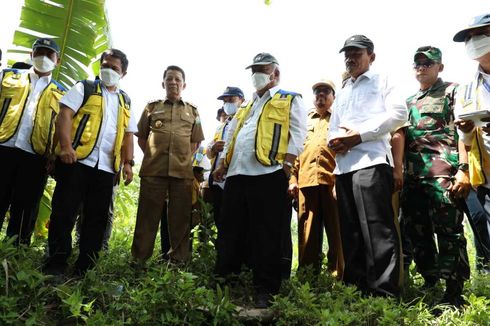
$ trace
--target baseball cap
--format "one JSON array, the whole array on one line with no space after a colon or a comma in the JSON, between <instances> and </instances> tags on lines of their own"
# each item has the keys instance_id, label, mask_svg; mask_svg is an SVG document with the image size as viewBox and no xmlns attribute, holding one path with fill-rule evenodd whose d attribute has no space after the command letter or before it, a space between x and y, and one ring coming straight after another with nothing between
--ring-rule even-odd
<instances>
[{"instance_id":1,"label":"baseball cap","mask_svg":"<svg viewBox=\"0 0 490 326\"><path fill-rule=\"evenodd\" d=\"M54 40L47 38L38 38L34 43L32 47L33 50L37 48L42 47L50 49L54 51L59 54L60 50L59 46L58 45Z\"/></svg>"},{"instance_id":2,"label":"baseball cap","mask_svg":"<svg viewBox=\"0 0 490 326\"><path fill-rule=\"evenodd\" d=\"M374 50L374 45L372 41L370 39L363 35L354 35L348 38L345 40L344 45L340 50L339 53L343 52L346 48L351 47L364 48L372 50L370 51Z\"/></svg>"},{"instance_id":3,"label":"baseball cap","mask_svg":"<svg viewBox=\"0 0 490 326\"><path fill-rule=\"evenodd\" d=\"M255 56L252 64L246 67L246 69L248 69L255 65L264 65L273 64L271 63L279 64L276 58L269 53L267 53L263 52L265 53L260 53Z\"/></svg>"},{"instance_id":4,"label":"baseball cap","mask_svg":"<svg viewBox=\"0 0 490 326\"><path fill-rule=\"evenodd\" d=\"M216 99L221 100L227 96L237 96L243 98L244 98L244 94L242 90L240 89L241 88L228 86L224 91L222 95L221 95Z\"/></svg>"},{"instance_id":5,"label":"baseball cap","mask_svg":"<svg viewBox=\"0 0 490 326\"><path fill-rule=\"evenodd\" d=\"M453 41L458 42L464 42L466 38L468 31L481 27L488 25L490 25L490 14L483 14L485 15L480 15L473 18L473 19L468 26L464 29L463 29L454 35L453 40Z\"/></svg>"},{"instance_id":6,"label":"baseball cap","mask_svg":"<svg viewBox=\"0 0 490 326\"><path fill-rule=\"evenodd\" d=\"M419 47L416 51L414 55L414 62L419 55L424 55L429 59L435 62L439 62L439 64L442 60L442 53L439 48L438 48L431 46L426 46L422 47Z\"/></svg>"},{"instance_id":7,"label":"baseball cap","mask_svg":"<svg viewBox=\"0 0 490 326\"><path fill-rule=\"evenodd\" d=\"M318 80L312 87L313 92L317 87L324 86L330 87L334 92L335 94L335 84L330 80L322 78L323 79Z\"/></svg>"}]
</instances>

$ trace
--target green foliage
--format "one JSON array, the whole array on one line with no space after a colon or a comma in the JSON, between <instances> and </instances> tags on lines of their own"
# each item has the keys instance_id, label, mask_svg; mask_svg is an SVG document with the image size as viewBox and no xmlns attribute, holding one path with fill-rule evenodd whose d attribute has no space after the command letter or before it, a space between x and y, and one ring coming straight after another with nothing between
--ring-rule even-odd
<instances>
[{"instance_id":1,"label":"green foliage","mask_svg":"<svg viewBox=\"0 0 490 326\"><path fill-rule=\"evenodd\" d=\"M24 54L26 58L36 38L40 36L50 37L56 40L60 47L61 64L53 73L53 77L69 89L75 81L87 78L89 69L94 60L111 44L109 26L105 8L105 0L26 0L21 10L20 24L14 35L13 44L22 48L9 50L9 52Z\"/></svg>"},{"instance_id":2,"label":"green foliage","mask_svg":"<svg viewBox=\"0 0 490 326\"><path fill-rule=\"evenodd\" d=\"M115 224L109 252L102 253L95 269L90 271L82 278L67 277L62 279L47 277L39 272L43 256L45 241L36 241L32 248L14 248L11 242L0 242L0 325L51 325L59 323L67 324L108 325L238 325L246 323L239 315L238 306L251 308L253 295L252 276L248 270L231 279L232 287L222 285L223 281L215 278L212 273L215 259L214 243L216 234L210 204L202 203L203 225L194 228L193 259L187 266L175 266L159 259L158 240L155 246L155 255L145 267L132 267L130 250L137 206L139 180L137 176L130 186L119 186L115 217ZM441 284L428 294L421 291L422 278L412 270L408 287L400 300L364 296L353 287L343 285L325 271L316 277L310 269L298 273L285 283L272 308L274 325L412 325L490 325L490 276L473 273L472 279L465 285L465 294L469 305L460 311L443 306L440 317L434 317L431 311L442 295L443 289ZM246 324L258 324L252 320Z\"/></svg>"}]
</instances>

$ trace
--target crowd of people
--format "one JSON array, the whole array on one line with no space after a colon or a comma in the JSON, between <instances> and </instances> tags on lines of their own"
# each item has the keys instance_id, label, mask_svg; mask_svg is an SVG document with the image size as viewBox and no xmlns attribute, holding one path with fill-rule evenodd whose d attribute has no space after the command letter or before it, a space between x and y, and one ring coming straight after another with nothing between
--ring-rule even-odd
<instances>
[{"instance_id":1,"label":"crowd of people","mask_svg":"<svg viewBox=\"0 0 490 326\"><path fill-rule=\"evenodd\" d=\"M471 82L465 85L444 81L438 76L444 69L441 50L434 46L422 46L414 51L413 69L420 88L405 100L387 77L370 69L376 57L374 43L365 35L354 35L346 39L342 47L346 71L340 88L327 78L313 84L314 108L308 110L299 93L282 89L280 63L271 53L258 53L248 67L256 91L247 102L241 88L229 85L218 98L224 103L216 116L220 123L212 140L203 148L204 135L197 106L181 98L186 85L184 69L171 64L163 73L164 98L147 104L138 122L128 95L117 86L128 70L128 59L121 50L109 49L101 55L99 76L94 80L79 81L69 91L52 78L52 72L60 62L60 48L52 38L38 38L31 49L32 67L11 67L0 72L0 168L5 176L0 186L0 216L2 225L8 210L9 217L6 235L18 245L30 243L43 190L50 174L56 179L43 272L49 275L66 275L73 245L72 232L77 223L79 254L72 271L80 276L95 265L100 251L107 248L112 225L114 200L121 177L126 185L133 181L133 135L144 154L140 172L141 182L135 228L131 250L133 267L143 265L153 254L157 231L162 235L162 259L179 266L191 260L191 229L198 221L200 185L206 185L207 194L203 198L212 204L217 233L215 274L226 280L246 267L252 270L256 307L267 308L291 270L292 248L290 225L293 207L298 213L298 268L322 272L324 231L328 239L327 271L339 280L355 286L366 295L399 297L412 261L425 281L423 288L428 291L444 279L446 288L441 303L462 307L464 282L471 277L463 226L464 213L469 217L477 251L477 271L490 273L490 84L490 13L476 17L472 23L454 36L454 42L464 42L469 57L480 64ZM209 170L209 178L204 181L203 170ZM206 158L211 161L208 167L201 164Z\"/></svg>"}]
</instances>

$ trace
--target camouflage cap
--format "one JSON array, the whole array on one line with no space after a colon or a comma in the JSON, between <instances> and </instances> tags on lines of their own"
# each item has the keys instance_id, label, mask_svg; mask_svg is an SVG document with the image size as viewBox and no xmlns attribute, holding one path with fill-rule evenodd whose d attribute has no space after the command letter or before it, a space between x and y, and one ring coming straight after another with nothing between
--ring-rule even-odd
<instances>
[{"instance_id":1,"label":"camouflage cap","mask_svg":"<svg viewBox=\"0 0 490 326\"><path fill-rule=\"evenodd\" d=\"M439 48L438 48L431 46L425 46L423 47L419 47L416 51L414 57L414 61L416 60L419 55L423 55L427 57L428 59L433 61L436 62L442 62L442 53Z\"/></svg>"}]
</instances>

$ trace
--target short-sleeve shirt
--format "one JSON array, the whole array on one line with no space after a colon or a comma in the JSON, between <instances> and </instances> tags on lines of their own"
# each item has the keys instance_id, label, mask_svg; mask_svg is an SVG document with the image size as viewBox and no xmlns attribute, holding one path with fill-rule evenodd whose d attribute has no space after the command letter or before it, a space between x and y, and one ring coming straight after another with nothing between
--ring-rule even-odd
<instances>
[{"instance_id":1,"label":"short-sleeve shirt","mask_svg":"<svg viewBox=\"0 0 490 326\"><path fill-rule=\"evenodd\" d=\"M119 109L119 88L115 92L111 92L101 83L102 96L105 106L103 112L103 119L99 137L93 150L89 156L83 160L77 161L83 164L92 167L96 166L100 170L112 173L115 172L113 167L115 142L117 130L117 120ZM80 81L64 95L60 102L68 107L76 113L81 108L84 96L84 86ZM136 119L131 109L130 112L130 118L128 126L125 131L132 133L137 131L136 124Z\"/></svg>"},{"instance_id":2,"label":"short-sleeve shirt","mask_svg":"<svg viewBox=\"0 0 490 326\"><path fill-rule=\"evenodd\" d=\"M430 88L424 91L420 91L407 99L407 106L409 110L409 122L410 124L406 130L406 140L405 169L408 176L419 178L448 177L453 176L457 171L457 167L459 159L457 146L458 140L457 133L454 123L454 96L457 84L444 82L439 78L436 83Z\"/></svg>"},{"instance_id":3,"label":"short-sleeve shirt","mask_svg":"<svg viewBox=\"0 0 490 326\"><path fill-rule=\"evenodd\" d=\"M140 138L147 139L142 165L140 171L140 176L152 176L173 177L187 179L193 179L192 164L192 154L191 143L197 143L204 140L204 136L197 108L193 105L187 102L180 100L174 103L167 99L149 103L144 109L138 124L138 132L135 134Z\"/></svg>"}]
</instances>

